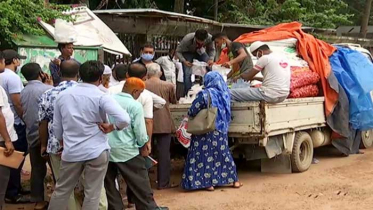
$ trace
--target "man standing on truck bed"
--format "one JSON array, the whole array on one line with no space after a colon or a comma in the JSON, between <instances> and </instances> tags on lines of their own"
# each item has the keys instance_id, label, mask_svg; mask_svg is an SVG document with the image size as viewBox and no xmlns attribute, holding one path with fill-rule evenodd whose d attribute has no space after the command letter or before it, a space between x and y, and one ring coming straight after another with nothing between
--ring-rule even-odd
<instances>
[{"instance_id":1,"label":"man standing on truck bed","mask_svg":"<svg viewBox=\"0 0 373 210\"><path fill-rule=\"evenodd\" d=\"M234 80L241 78L246 81L250 81L254 79L258 80L262 80L262 86L258 88L240 88L231 90L231 99L238 102L249 101L256 101L263 100L267 102L274 103L278 103L284 101L288 97L290 90L290 66L288 61L285 57L280 54L273 54L268 45L262 42L258 41L250 45L250 50L252 54L257 56L258 60L255 66L251 70L247 71L240 75L234 78ZM262 72L263 76L263 79L254 77L258 72Z\"/></svg>"},{"instance_id":2,"label":"man standing on truck bed","mask_svg":"<svg viewBox=\"0 0 373 210\"><path fill-rule=\"evenodd\" d=\"M241 74L253 68L253 63L250 55L246 49L245 45L239 42L233 42L229 39L227 35L223 33L219 33L214 35L212 39L215 43L218 48L222 49L227 48L228 50L228 56L230 57L230 61L223 64L221 65L224 67L229 68L233 68L226 77L230 78L233 76Z\"/></svg>"},{"instance_id":3,"label":"man standing on truck bed","mask_svg":"<svg viewBox=\"0 0 373 210\"><path fill-rule=\"evenodd\" d=\"M209 64L209 66L212 66L215 56L216 50L215 52L215 47L213 42L212 37L206 30L202 29L198 29L195 33L190 33L185 36L182 40L178 46L176 50L176 54L182 64L183 64L185 91L185 95L187 95L188 91L191 89L192 85L191 77L192 73L193 59L196 59L200 61L203 61Z\"/></svg>"}]
</instances>

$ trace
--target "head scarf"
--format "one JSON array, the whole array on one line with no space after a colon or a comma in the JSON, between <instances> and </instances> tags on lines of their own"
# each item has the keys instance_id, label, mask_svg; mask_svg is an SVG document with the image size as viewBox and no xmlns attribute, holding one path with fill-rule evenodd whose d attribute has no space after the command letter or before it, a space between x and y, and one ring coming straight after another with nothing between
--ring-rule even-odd
<instances>
[{"instance_id":1,"label":"head scarf","mask_svg":"<svg viewBox=\"0 0 373 210\"><path fill-rule=\"evenodd\" d=\"M230 93L228 87L223 78L218 72L210 72L205 75L204 80L204 85L205 89L203 90L203 94L206 105L208 102L208 92L211 98L211 106L218 108L215 124L216 124L216 130L221 131L219 132L227 133L228 131L231 119L231 102Z\"/></svg>"}]
</instances>

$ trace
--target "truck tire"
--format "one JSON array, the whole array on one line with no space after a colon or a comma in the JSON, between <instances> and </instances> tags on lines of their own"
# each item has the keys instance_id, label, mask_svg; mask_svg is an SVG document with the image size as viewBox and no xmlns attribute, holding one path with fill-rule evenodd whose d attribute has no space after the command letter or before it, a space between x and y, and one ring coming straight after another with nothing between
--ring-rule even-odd
<instances>
[{"instance_id":1,"label":"truck tire","mask_svg":"<svg viewBox=\"0 0 373 210\"><path fill-rule=\"evenodd\" d=\"M365 131L362 131L362 140L360 146L360 148L365 149L371 148L373 145L373 129Z\"/></svg>"},{"instance_id":2,"label":"truck tire","mask_svg":"<svg viewBox=\"0 0 373 210\"><path fill-rule=\"evenodd\" d=\"M298 132L295 137L292 151L291 158L292 171L295 172L303 172L309 169L310 165L312 164L313 156L313 144L311 136L308 133L304 132Z\"/></svg>"}]
</instances>

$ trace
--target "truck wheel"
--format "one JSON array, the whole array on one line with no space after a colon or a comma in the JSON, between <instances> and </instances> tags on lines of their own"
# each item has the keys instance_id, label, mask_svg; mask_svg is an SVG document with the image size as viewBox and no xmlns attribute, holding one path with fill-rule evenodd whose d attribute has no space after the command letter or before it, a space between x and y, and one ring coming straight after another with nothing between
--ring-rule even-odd
<instances>
[{"instance_id":1,"label":"truck wheel","mask_svg":"<svg viewBox=\"0 0 373 210\"><path fill-rule=\"evenodd\" d=\"M367 149L373 146L373 129L366 131L362 131L362 140L360 146L360 148L365 149Z\"/></svg>"},{"instance_id":2,"label":"truck wheel","mask_svg":"<svg viewBox=\"0 0 373 210\"><path fill-rule=\"evenodd\" d=\"M311 137L308 133L304 132L298 132L295 137L291 157L292 172L303 172L309 169L313 159L313 143Z\"/></svg>"}]
</instances>

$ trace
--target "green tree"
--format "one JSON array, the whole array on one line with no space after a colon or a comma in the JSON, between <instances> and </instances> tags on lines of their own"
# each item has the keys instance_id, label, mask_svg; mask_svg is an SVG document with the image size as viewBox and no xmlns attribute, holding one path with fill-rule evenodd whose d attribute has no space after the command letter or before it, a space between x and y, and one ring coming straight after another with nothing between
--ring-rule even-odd
<instances>
[{"instance_id":1,"label":"green tree","mask_svg":"<svg viewBox=\"0 0 373 210\"><path fill-rule=\"evenodd\" d=\"M49 21L53 20L57 18L64 18L61 11L68 8L65 6L61 6L50 4L47 9L44 4L44 0L2 0L0 3L0 41L11 45L11 40L16 37L23 34L45 34L44 30L38 25L37 20L39 17L44 21Z\"/></svg>"},{"instance_id":2,"label":"green tree","mask_svg":"<svg viewBox=\"0 0 373 210\"><path fill-rule=\"evenodd\" d=\"M345 2L336 0L250 0L227 0L219 7L220 21L225 22L262 25L271 25L284 22L297 21L301 22L305 25L320 28L336 28L338 25L349 24L353 23L349 19L354 15L350 13L341 13L342 10L346 10L348 6Z\"/></svg>"}]
</instances>

